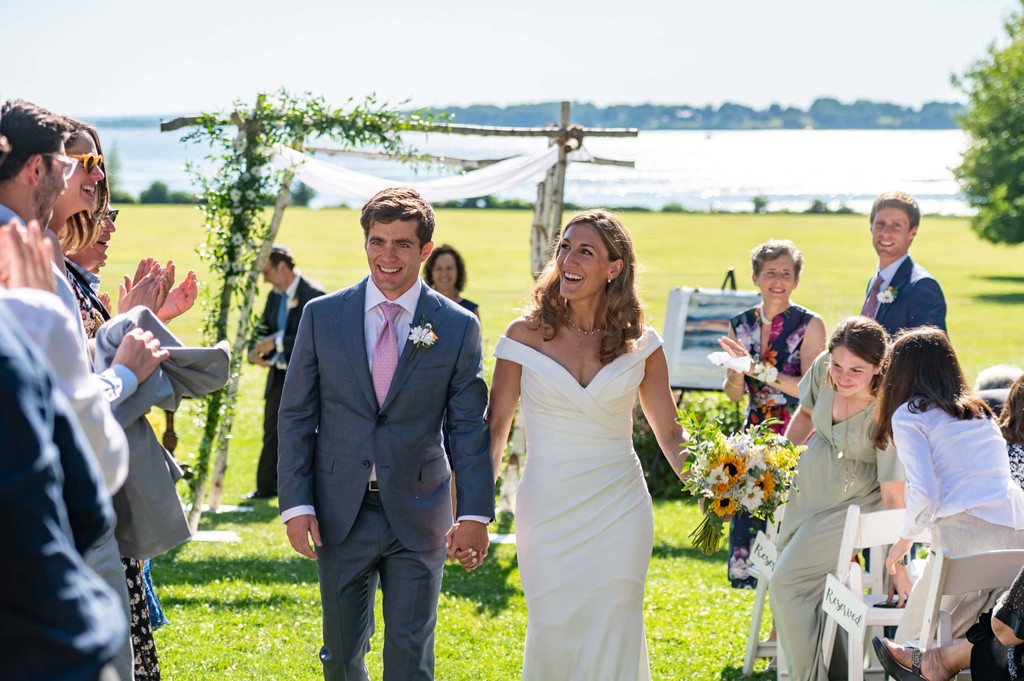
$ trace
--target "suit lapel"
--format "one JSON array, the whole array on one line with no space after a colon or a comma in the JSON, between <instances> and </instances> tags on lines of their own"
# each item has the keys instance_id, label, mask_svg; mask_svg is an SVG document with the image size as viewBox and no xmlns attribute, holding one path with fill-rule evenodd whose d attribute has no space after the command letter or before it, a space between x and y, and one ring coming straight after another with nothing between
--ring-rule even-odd
<instances>
[{"instance_id":1,"label":"suit lapel","mask_svg":"<svg viewBox=\"0 0 1024 681\"><path fill-rule=\"evenodd\" d=\"M897 270L888 286L892 288L896 293L896 299L892 303L880 304L878 312L876 314L876 321L882 322L887 316L899 299L899 294L903 287L909 282L914 265L910 256L907 257Z\"/></svg>"},{"instance_id":2,"label":"suit lapel","mask_svg":"<svg viewBox=\"0 0 1024 681\"><path fill-rule=\"evenodd\" d=\"M408 376L424 354L423 350L414 353L415 347L408 339L408 333L404 329L399 338L406 338L403 347L387 396L381 408L382 412L393 400ZM424 284L421 288L421 292L412 321L412 326L418 326L424 318L436 328L438 325L437 312L441 307L441 303L435 292Z\"/></svg>"},{"instance_id":3,"label":"suit lapel","mask_svg":"<svg viewBox=\"0 0 1024 681\"><path fill-rule=\"evenodd\" d=\"M341 313L341 328L346 331L340 334L354 374L366 398L375 410L378 406L368 362L364 328L364 314L366 279L343 295L343 307Z\"/></svg>"}]
</instances>

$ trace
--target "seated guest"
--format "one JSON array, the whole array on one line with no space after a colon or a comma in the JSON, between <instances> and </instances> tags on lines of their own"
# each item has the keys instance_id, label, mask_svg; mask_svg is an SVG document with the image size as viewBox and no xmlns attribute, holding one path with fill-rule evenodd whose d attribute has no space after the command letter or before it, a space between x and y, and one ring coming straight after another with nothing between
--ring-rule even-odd
<instances>
[{"instance_id":1,"label":"seated guest","mask_svg":"<svg viewBox=\"0 0 1024 681\"><path fill-rule=\"evenodd\" d=\"M986 368L979 372L973 387L975 394L985 400L995 415L1001 413L1011 385L1024 373L1024 369L1011 365L995 365Z\"/></svg>"},{"instance_id":2,"label":"seated guest","mask_svg":"<svg viewBox=\"0 0 1024 681\"><path fill-rule=\"evenodd\" d=\"M821 642L825 628L825 615L820 606L827 577L834 569L841 544L847 510L855 503L865 512L904 507L904 475L895 452L890 448L876 448L869 434L887 351L887 334L876 321L859 316L840 321L830 338L827 351L820 354L800 382L800 408L789 423L785 436L795 442L807 442L807 448L800 456L793 488L778 538L778 558L769 584L772 615L793 681L827 681L829 670L846 670L845 647L837 644L832 660L823 659ZM890 594L897 605L903 605L912 585L902 565L890 583Z\"/></svg>"},{"instance_id":3,"label":"seated guest","mask_svg":"<svg viewBox=\"0 0 1024 681\"><path fill-rule=\"evenodd\" d=\"M998 423L1006 443L1011 475L1018 485L1024 488L1024 373L1013 382L1009 389Z\"/></svg>"},{"instance_id":4,"label":"seated guest","mask_svg":"<svg viewBox=\"0 0 1024 681\"><path fill-rule=\"evenodd\" d=\"M893 343L875 414L873 432L876 447L893 443L907 474L906 512L899 540L890 548L885 565L891 574L910 549L914 538L931 529L933 552L946 547L953 556L1006 548L1024 548L1024 491L1011 477L1005 442L987 404L969 391L953 347L943 331L935 327L921 327L903 332ZM943 598L943 608L951 613L953 636L963 636L969 626L993 605L999 591L955 599ZM925 605L921 585L928 585L932 566L930 561L912 593L895 640L904 641L918 635Z\"/></svg>"},{"instance_id":5,"label":"seated guest","mask_svg":"<svg viewBox=\"0 0 1024 681\"><path fill-rule=\"evenodd\" d=\"M910 647L899 646L884 638L874 637L873 644L878 657L889 676L897 680L912 679L934 681L947 681L963 670L970 669L972 679L991 681L1018 681L1024 668L1024 580L1024 568L1008 590L1000 598L992 612L983 614L967 632L965 638L955 640L949 645L931 647L922 652Z\"/></svg>"}]
</instances>

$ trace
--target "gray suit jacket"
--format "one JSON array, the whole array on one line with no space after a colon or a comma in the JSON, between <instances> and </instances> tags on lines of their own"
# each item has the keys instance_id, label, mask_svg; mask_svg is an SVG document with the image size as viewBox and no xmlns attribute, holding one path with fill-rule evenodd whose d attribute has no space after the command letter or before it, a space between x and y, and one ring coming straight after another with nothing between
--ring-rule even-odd
<instances>
[{"instance_id":1,"label":"gray suit jacket","mask_svg":"<svg viewBox=\"0 0 1024 681\"><path fill-rule=\"evenodd\" d=\"M476 317L424 285L412 320L417 326L425 317L439 337L433 347L416 349L406 340L385 404L377 407L363 334L366 279L357 285L311 301L304 310L288 368L279 415L279 500L282 511L305 504L315 507L323 542L338 545L348 536L363 499L372 464L376 466L381 502L397 539L412 552L441 547L452 522L449 489L451 474L442 441L442 425L447 415L457 490L458 515L494 516L494 496L489 433L484 418L487 388L484 382L480 328Z\"/></svg>"},{"instance_id":2,"label":"gray suit jacket","mask_svg":"<svg viewBox=\"0 0 1024 681\"><path fill-rule=\"evenodd\" d=\"M115 416L124 429L129 445L129 473L124 485L114 496L114 509L117 515L115 534L122 555L139 560L151 558L188 540L191 535L174 483L182 476L182 469L160 443L145 416L151 406L175 411L183 398L201 396L224 387L229 375L229 350L225 340L211 348L186 348L150 310L140 306L115 317L101 327L96 336L95 370L100 371L109 367L124 336L136 326L153 333L170 355L136 391L113 409Z\"/></svg>"}]
</instances>

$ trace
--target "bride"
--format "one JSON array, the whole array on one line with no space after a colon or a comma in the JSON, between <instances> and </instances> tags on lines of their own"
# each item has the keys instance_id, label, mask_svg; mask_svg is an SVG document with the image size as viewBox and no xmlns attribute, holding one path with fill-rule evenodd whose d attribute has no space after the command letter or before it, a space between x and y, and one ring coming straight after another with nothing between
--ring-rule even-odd
<instances>
[{"instance_id":1,"label":"bride","mask_svg":"<svg viewBox=\"0 0 1024 681\"><path fill-rule=\"evenodd\" d=\"M556 251L536 283L524 316L512 322L497 344L488 416L495 462L500 462L518 401L525 426L528 458L518 493L516 511L517 553L528 612L523 681L582 680L632 681L650 679L643 623L644 584L653 545L653 513L641 466L632 446L632 410L637 395L663 452L677 474L685 458L661 339L645 322L635 283L636 261L630 235L616 217L601 209L576 214L565 226Z\"/></svg>"}]
</instances>

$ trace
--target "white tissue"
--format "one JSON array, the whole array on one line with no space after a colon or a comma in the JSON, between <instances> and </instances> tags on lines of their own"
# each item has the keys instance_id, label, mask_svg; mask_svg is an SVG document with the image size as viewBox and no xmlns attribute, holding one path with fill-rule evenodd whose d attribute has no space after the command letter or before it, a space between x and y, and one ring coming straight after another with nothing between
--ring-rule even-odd
<instances>
[{"instance_id":1,"label":"white tissue","mask_svg":"<svg viewBox=\"0 0 1024 681\"><path fill-rule=\"evenodd\" d=\"M732 357L728 352L713 352L707 355L707 359L712 363L740 373L745 373L750 370L752 363L751 358L746 356L742 357Z\"/></svg>"}]
</instances>

